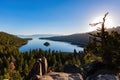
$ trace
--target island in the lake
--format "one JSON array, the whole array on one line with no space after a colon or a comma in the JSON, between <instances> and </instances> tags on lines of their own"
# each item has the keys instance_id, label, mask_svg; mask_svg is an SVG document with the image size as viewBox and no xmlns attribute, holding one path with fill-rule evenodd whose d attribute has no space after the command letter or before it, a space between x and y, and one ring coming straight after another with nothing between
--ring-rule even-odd
<instances>
[{"instance_id":1,"label":"island in the lake","mask_svg":"<svg viewBox=\"0 0 120 80\"><path fill-rule=\"evenodd\" d=\"M45 42L44 44L45 46L49 46L51 44L49 42Z\"/></svg>"}]
</instances>

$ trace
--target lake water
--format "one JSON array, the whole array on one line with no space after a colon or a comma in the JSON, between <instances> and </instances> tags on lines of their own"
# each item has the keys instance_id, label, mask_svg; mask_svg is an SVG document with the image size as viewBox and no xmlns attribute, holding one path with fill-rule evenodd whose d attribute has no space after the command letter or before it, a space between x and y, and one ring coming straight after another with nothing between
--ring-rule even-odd
<instances>
[{"instance_id":1,"label":"lake water","mask_svg":"<svg viewBox=\"0 0 120 80\"><path fill-rule=\"evenodd\" d=\"M29 51L31 48L31 50L34 49L39 49L40 48L44 50L49 50L49 49L57 51L66 52L73 52L75 48L77 52L79 51L83 51L83 48L79 47L75 45L73 45L69 43L65 42L61 42L57 41L46 40L35 38L33 40L29 40L27 44L22 46L21 48L20 46L19 50L22 52ZM45 46L44 44L45 42L49 42L51 44L49 46Z\"/></svg>"}]
</instances>

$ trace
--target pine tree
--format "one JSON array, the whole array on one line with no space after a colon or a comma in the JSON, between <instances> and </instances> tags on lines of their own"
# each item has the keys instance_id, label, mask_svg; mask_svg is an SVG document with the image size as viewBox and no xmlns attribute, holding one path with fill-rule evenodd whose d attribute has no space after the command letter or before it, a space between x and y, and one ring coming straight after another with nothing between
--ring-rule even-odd
<instances>
[{"instance_id":1,"label":"pine tree","mask_svg":"<svg viewBox=\"0 0 120 80\"><path fill-rule=\"evenodd\" d=\"M114 31L110 33L106 31L104 26L105 22L105 19L108 14L109 13L106 13L103 18L103 22L99 22L94 24L90 24L90 25L95 26L98 24L101 24L102 28L101 26L101 29L97 29L97 33L96 34L92 34L90 33L92 40L90 38L90 41L88 45L85 50L87 52L85 53L90 53L101 56L103 60L103 62L107 64L111 65L115 64L114 65L118 64L115 62L119 62L120 60L118 57L117 59L118 55L120 58L120 34L118 34L118 33ZM120 67L120 65L116 65L119 67Z\"/></svg>"}]
</instances>

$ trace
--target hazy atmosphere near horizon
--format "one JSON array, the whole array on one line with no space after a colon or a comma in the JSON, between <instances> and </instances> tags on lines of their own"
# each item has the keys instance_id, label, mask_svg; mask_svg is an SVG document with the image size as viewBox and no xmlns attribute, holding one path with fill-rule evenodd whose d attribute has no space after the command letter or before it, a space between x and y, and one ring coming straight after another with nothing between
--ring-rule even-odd
<instances>
[{"instance_id":1,"label":"hazy atmosphere near horizon","mask_svg":"<svg viewBox=\"0 0 120 80\"><path fill-rule=\"evenodd\" d=\"M120 25L119 23L120 21L119 15L120 11L120 0L0 0L0 31L2 31L14 34L22 34L26 35L35 34L66 34L81 33L90 31L95 30L89 26L89 23L96 22L94 21L99 21L99 18L103 18L100 16L102 16L107 12L109 12L108 19L108 24L110 24L108 28L111 27L115 27Z\"/></svg>"}]
</instances>

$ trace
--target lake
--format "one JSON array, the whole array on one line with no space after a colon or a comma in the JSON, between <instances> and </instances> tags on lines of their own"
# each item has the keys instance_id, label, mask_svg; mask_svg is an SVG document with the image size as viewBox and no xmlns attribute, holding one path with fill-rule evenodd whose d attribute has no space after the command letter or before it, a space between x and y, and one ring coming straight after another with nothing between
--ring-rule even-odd
<instances>
[{"instance_id":1,"label":"lake","mask_svg":"<svg viewBox=\"0 0 120 80\"><path fill-rule=\"evenodd\" d=\"M49 49L57 51L66 52L74 52L74 49L76 49L77 53L79 51L83 51L83 48L81 47L76 46L78 45L73 45L69 43L65 42L55 41L47 40L35 38L31 39L33 40L29 40L27 44L22 46L22 47L19 48L20 52L30 51L28 50L32 49L30 50L35 49L39 49L40 48L44 50L49 50ZM49 46L45 46L44 44L45 42L49 42L51 44Z\"/></svg>"}]
</instances>

